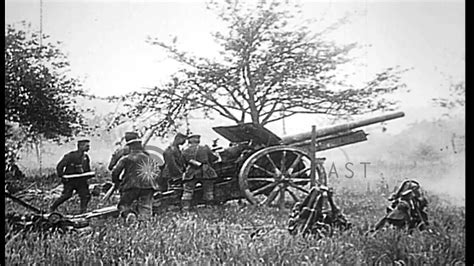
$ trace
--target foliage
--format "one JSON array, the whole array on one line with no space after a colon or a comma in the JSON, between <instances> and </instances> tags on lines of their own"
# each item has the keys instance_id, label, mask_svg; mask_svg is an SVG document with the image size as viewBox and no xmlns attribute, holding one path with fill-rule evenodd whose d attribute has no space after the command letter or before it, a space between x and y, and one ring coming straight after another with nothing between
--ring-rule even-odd
<instances>
[{"instance_id":1,"label":"foliage","mask_svg":"<svg viewBox=\"0 0 474 266\"><path fill-rule=\"evenodd\" d=\"M56 139L62 136L68 137L73 136L82 124L81 115L70 106L75 102L73 96L82 95L82 90L77 88L78 84L76 80L67 76L68 64L66 56L54 45L50 43L44 43L41 47L38 43L38 34L31 30L29 26L23 23L22 28L18 29L12 25L7 25L5 43L5 120L12 122L16 122L26 129L30 136L41 134L47 139ZM43 42L47 40L48 36L43 36Z\"/></svg>"},{"instance_id":2,"label":"foliage","mask_svg":"<svg viewBox=\"0 0 474 266\"><path fill-rule=\"evenodd\" d=\"M182 64L182 70L173 76L173 81L163 87L156 87L140 93L139 100L132 107L130 112L136 117L151 112L160 112L153 106L164 101L177 102L185 106L181 110L186 113L196 110L200 110L207 114L214 112L236 123L252 122L264 125L299 113L323 114L337 116L367 113L377 110L391 110L396 103L382 96L404 86L400 81L399 74L404 71L397 68L389 68L382 71L360 88L348 84L340 78L340 68L352 61L351 54L359 46L354 43L343 45L327 40L327 36L349 20L346 16L316 34L308 28L315 23L298 21L300 8L274 1L260 1L252 8L246 8L253 5L238 1L226 1L224 2L211 2L208 6L226 26L225 30L212 34L220 49L218 59L213 59L194 56L177 48L176 39L169 44L157 38L149 38L148 42L164 49L176 60Z\"/></svg>"},{"instance_id":3,"label":"foliage","mask_svg":"<svg viewBox=\"0 0 474 266\"><path fill-rule=\"evenodd\" d=\"M8 171L11 166L13 166L14 162L18 160L19 156L18 152L21 147L21 144L24 138L24 133L18 125L8 122L10 121L5 121L5 156L6 170Z\"/></svg>"},{"instance_id":4,"label":"foliage","mask_svg":"<svg viewBox=\"0 0 474 266\"><path fill-rule=\"evenodd\" d=\"M123 103L125 110L116 114L111 115L110 122L107 127L107 131L111 131L115 127L122 125L126 123L132 122L133 130L139 132L146 140L154 136L164 137L172 130L178 128L186 118L188 113L183 99L177 98L173 91L176 89L171 85L167 85L165 89L167 93L163 94L157 93L151 100L148 94L145 95L139 92L134 92L130 94L122 96L113 96L105 98L110 102L119 103Z\"/></svg>"},{"instance_id":5,"label":"foliage","mask_svg":"<svg viewBox=\"0 0 474 266\"><path fill-rule=\"evenodd\" d=\"M74 107L75 101L74 97L83 94L76 79L69 77L67 73L69 64L66 55L62 53L57 44L53 44L47 41L49 37L45 35L41 36L41 46L39 42L40 35L31 29L31 26L24 22L19 25L7 25L5 33L5 121L19 126L22 131L23 141L30 143L36 143L42 139L58 141L62 137L71 137L85 127L81 114ZM18 148L13 146L8 147L14 150Z\"/></svg>"}]
</instances>

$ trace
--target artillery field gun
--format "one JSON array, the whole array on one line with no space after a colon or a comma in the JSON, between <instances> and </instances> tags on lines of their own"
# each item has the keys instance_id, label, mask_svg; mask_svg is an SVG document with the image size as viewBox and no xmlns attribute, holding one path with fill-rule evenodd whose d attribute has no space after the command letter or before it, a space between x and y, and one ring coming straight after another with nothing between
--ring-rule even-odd
<instances>
[{"instance_id":1,"label":"artillery field gun","mask_svg":"<svg viewBox=\"0 0 474 266\"><path fill-rule=\"evenodd\" d=\"M218 175L215 185L215 195L216 201L221 202L237 199L246 199L252 204L260 204L270 206L276 203L282 204L288 199L294 202L300 201L309 193L311 182L310 178L311 164L310 154L311 138L311 131L281 138L262 126L248 123L233 126L217 127L212 129L232 143L228 148L220 149L219 155L221 159L213 165ZM352 130L373 124L403 117L403 111L344 124L323 128L316 131L316 151L326 150L367 140L367 134L362 130ZM172 204L179 204L182 191L178 189L155 195L156 208ZM325 180L326 173L322 163L325 159L317 158L316 171L316 180ZM196 204L205 203L201 198L201 193L198 188L193 199Z\"/></svg>"},{"instance_id":2,"label":"artillery field gun","mask_svg":"<svg viewBox=\"0 0 474 266\"><path fill-rule=\"evenodd\" d=\"M246 199L252 204L271 206L289 203L301 202L312 190L311 184L319 183L325 186L326 172L323 166L324 158L316 158L315 175L315 180L311 180L311 155L310 157L312 132L306 132L281 138L262 126L248 123L232 126L216 127L212 129L232 143L229 147L216 149L221 159L212 165L219 176L215 181L215 203L222 203L237 199ZM397 112L367 119L319 129L316 132L315 151L322 151L367 140L367 134L362 130L355 129L373 124L403 117L404 112ZM170 188L168 191L155 193L153 209L155 213L171 205L180 206L182 190L179 186ZM119 215L116 205L80 215L72 216L59 216L58 220L65 219L69 221L88 219L95 217L114 216ZM202 192L199 186L193 196L193 204L203 204ZM323 194L328 194L326 190Z\"/></svg>"}]
</instances>

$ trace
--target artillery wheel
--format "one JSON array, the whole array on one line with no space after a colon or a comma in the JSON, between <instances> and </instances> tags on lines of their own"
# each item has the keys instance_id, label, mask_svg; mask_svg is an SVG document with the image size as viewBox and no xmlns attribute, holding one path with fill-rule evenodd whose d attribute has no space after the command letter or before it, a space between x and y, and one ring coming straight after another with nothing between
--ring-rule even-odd
<instances>
[{"instance_id":1,"label":"artillery wheel","mask_svg":"<svg viewBox=\"0 0 474 266\"><path fill-rule=\"evenodd\" d=\"M155 183L156 189L158 189L159 183L159 178L161 174L161 170L160 168L164 163L164 159L163 155L165 151L160 148L152 145L145 145L144 150L149 154L149 159L144 162L139 164L137 169L138 177L144 179L151 180Z\"/></svg>"},{"instance_id":2,"label":"artillery wheel","mask_svg":"<svg viewBox=\"0 0 474 266\"><path fill-rule=\"evenodd\" d=\"M160 148L153 145L145 145L144 149L150 156L159 166L162 166L164 163L164 150Z\"/></svg>"},{"instance_id":3,"label":"artillery wheel","mask_svg":"<svg viewBox=\"0 0 474 266\"><path fill-rule=\"evenodd\" d=\"M240 170L239 175L239 185L247 200L252 204L271 206L277 203L281 208L285 203L286 194L293 202L301 201L310 192L310 179L311 161L309 155L302 150L292 147L276 146L262 149L253 154L245 161ZM322 165L319 162L316 167L316 179L325 178L326 173Z\"/></svg>"}]
</instances>

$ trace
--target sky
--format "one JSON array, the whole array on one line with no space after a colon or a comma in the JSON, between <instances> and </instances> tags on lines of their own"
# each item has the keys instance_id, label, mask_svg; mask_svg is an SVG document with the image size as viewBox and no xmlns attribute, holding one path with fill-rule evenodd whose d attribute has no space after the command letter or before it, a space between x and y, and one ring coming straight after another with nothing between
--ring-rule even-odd
<instances>
[{"instance_id":1,"label":"sky","mask_svg":"<svg viewBox=\"0 0 474 266\"><path fill-rule=\"evenodd\" d=\"M42 0L42 31L56 41L61 41L61 48L70 58L72 74L81 79L87 91L98 96L120 95L135 90L162 84L178 68L160 49L145 42L148 36L159 38L164 41L177 37L178 46L197 55L215 57L217 47L209 34L222 26L205 7L204 2L196 0L142 1L122 1L102 0L64 1ZM399 65L403 68L412 68L402 77L409 91L396 95L401 102L400 109L406 112L409 121L439 116L441 111L433 107L431 98L448 95L448 77L458 80L464 80L465 36L465 7L463 1L301 1L304 18L323 18L327 21L333 21L347 12L361 14L330 37L341 43L356 42L369 45L359 63L366 65L354 64L353 68L358 74L352 78L354 83L365 81L384 68ZM26 19L36 29L40 29L40 0L6 0L5 9L6 25ZM299 131L296 126L299 120L287 121L289 127Z\"/></svg>"}]
</instances>

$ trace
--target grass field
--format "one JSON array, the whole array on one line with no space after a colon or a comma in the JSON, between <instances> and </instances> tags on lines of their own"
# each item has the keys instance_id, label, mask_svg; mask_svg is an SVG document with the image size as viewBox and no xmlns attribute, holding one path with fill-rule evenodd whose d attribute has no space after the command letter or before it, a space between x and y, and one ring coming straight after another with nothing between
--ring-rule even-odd
<instances>
[{"instance_id":1,"label":"grass field","mask_svg":"<svg viewBox=\"0 0 474 266\"><path fill-rule=\"evenodd\" d=\"M381 195L375 187L367 192L367 183L362 180L351 180L350 186L343 185L343 181L334 183L336 190L335 198L337 203L354 226L349 231L337 232L332 238L314 239L289 235L286 229L289 211L246 205L240 205L235 202L229 202L222 206L201 207L190 212L172 211L164 212L154 216L150 221L127 226L119 219L112 218L92 221L92 231L77 233L43 235L39 233L20 234L14 237L6 235L5 255L7 265L61 265L68 264L87 265L118 264L122 265L189 264L222 264L231 265L238 264L253 265L257 264L302 265L340 264L347 265L424 265L464 264L465 256L465 207L453 205L435 194L427 193L429 204L428 214L432 224L428 230L411 234L388 228L371 237L364 235L368 228L383 216L387 204L386 195ZM36 186L46 189L51 188L58 183L54 178L38 177L21 181L25 187L35 180ZM70 212L78 208L78 197L74 198L62 205L61 209ZM33 205L45 208L52 202L40 197L29 200ZM13 211L21 212L25 209L6 201L6 212ZM99 207L99 199L94 197L89 205L91 209Z\"/></svg>"}]
</instances>

